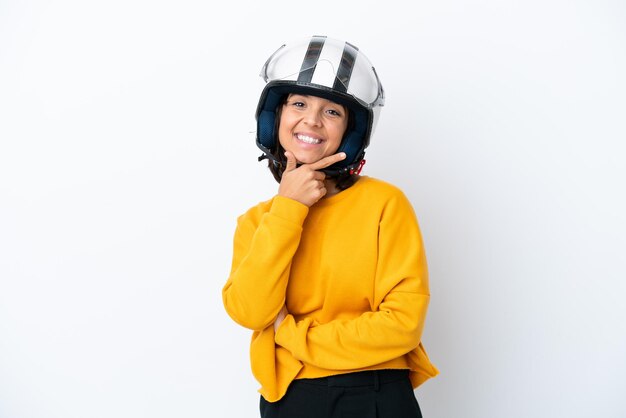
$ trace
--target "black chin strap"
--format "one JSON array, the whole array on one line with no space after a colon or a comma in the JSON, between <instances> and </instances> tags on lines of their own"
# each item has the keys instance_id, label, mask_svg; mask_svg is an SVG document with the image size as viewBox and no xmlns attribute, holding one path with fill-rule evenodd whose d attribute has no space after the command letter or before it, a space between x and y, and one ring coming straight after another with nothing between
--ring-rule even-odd
<instances>
[{"instance_id":1,"label":"black chin strap","mask_svg":"<svg viewBox=\"0 0 626 418\"><path fill-rule=\"evenodd\" d=\"M268 153L264 153L258 157L258 161L260 162L266 159L272 162L274 166L281 166L282 164L282 162L272 155Z\"/></svg>"}]
</instances>

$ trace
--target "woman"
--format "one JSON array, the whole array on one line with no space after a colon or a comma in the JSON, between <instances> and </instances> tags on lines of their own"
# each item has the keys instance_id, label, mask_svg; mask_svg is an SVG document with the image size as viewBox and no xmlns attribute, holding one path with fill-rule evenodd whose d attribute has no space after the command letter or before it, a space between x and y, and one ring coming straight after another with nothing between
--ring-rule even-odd
<instances>
[{"instance_id":1,"label":"woman","mask_svg":"<svg viewBox=\"0 0 626 418\"><path fill-rule=\"evenodd\" d=\"M237 219L231 274L222 290L225 309L234 321L253 331L250 350L252 372L260 384L261 417L422 417L413 389L439 372L430 362L420 341L429 300L427 265L419 227L412 206L402 191L389 183L360 174L366 150L385 96L374 67L358 48L344 41L317 36L279 48L266 62L260 74L266 82L257 110L257 144L279 184L276 196L253 207Z\"/></svg>"}]
</instances>

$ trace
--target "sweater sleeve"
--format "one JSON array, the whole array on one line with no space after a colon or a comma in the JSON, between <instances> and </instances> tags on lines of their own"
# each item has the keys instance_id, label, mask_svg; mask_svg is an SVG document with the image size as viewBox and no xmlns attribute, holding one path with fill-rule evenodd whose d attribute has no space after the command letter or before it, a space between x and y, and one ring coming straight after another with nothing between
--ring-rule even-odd
<instances>
[{"instance_id":1,"label":"sweater sleeve","mask_svg":"<svg viewBox=\"0 0 626 418\"><path fill-rule=\"evenodd\" d=\"M298 247L302 230L302 224L308 213L308 207L294 200L276 195L269 210L257 219L249 213L239 218L233 242L233 257L230 275L222 290L223 303L228 314L234 321L247 328L254 330L261 330L272 324L285 302L285 295L292 258Z\"/></svg>"},{"instance_id":2,"label":"sweater sleeve","mask_svg":"<svg viewBox=\"0 0 626 418\"><path fill-rule=\"evenodd\" d=\"M415 213L408 201L402 194L391 199L383 211L379 225L378 245L379 249L376 271L374 297L374 309L352 319L336 319L320 325L308 317L297 322L293 315L288 315L278 328L275 338L276 343L290 351L296 359L314 366L334 370L351 370L369 367L400 357L416 348L420 342L429 300L428 274L424 248Z\"/></svg>"}]
</instances>

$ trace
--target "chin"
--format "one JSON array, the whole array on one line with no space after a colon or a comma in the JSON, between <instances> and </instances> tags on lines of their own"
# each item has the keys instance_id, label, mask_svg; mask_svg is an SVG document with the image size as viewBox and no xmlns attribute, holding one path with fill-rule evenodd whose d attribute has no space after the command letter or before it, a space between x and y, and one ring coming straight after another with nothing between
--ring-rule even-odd
<instances>
[{"instance_id":1,"label":"chin","mask_svg":"<svg viewBox=\"0 0 626 418\"><path fill-rule=\"evenodd\" d=\"M320 157L307 155L301 156L295 155L297 161L302 164L311 164L316 162L320 160L322 158Z\"/></svg>"}]
</instances>

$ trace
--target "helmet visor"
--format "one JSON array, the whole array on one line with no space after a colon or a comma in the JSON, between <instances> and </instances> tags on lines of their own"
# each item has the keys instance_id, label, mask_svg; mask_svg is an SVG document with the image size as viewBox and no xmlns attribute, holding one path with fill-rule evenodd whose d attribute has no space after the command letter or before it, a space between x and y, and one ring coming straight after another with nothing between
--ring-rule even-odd
<instances>
[{"instance_id":1,"label":"helmet visor","mask_svg":"<svg viewBox=\"0 0 626 418\"><path fill-rule=\"evenodd\" d=\"M260 76L267 82L283 80L296 81L299 85L320 86L326 91L330 89L342 94L350 95L366 108L371 108L384 105L384 91L374 68L366 56L359 51L356 47L346 42L323 37L313 37L290 44L285 44L270 56L261 69Z\"/></svg>"}]
</instances>

